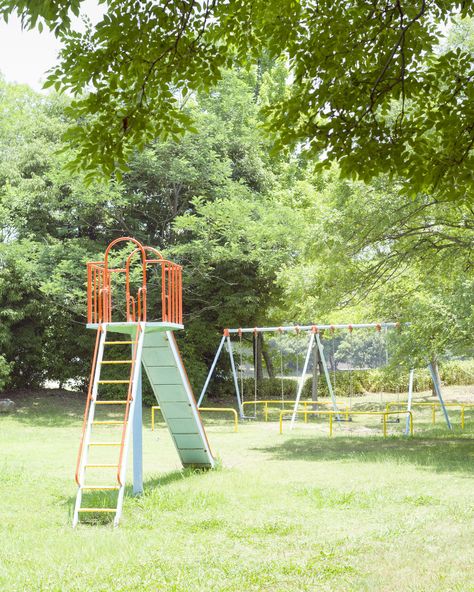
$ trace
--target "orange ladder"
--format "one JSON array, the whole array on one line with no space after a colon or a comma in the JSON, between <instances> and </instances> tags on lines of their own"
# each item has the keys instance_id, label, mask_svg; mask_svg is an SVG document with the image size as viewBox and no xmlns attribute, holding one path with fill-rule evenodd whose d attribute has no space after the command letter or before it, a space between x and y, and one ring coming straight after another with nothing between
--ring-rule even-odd
<instances>
[{"instance_id":1,"label":"orange ladder","mask_svg":"<svg viewBox=\"0 0 474 592\"><path fill-rule=\"evenodd\" d=\"M98 325L92 367L76 469L76 481L78 486L73 521L73 528L77 525L82 514L115 513L114 526L118 525L122 511L125 487L128 451L140 373L141 359L145 332L141 323L137 323L135 338L131 340L107 341L107 323ZM82 507L83 492L109 492L118 491L114 507ZM106 384L127 385L127 396L125 400L107 399L101 398L101 386ZM85 481L91 471L96 476L99 469L107 469L107 474L116 469L116 480L106 484L90 484ZM128 359L104 359L104 352L110 348L126 345L132 346L132 356ZM126 379L101 379L103 369L113 365L128 367L130 371ZM96 419L96 410L104 406L123 408L123 416L119 419ZM95 450L104 448L118 450L118 455L109 462L90 462ZM113 440L101 440L100 432L109 432L112 425L121 429L121 435Z\"/></svg>"}]
</instances>

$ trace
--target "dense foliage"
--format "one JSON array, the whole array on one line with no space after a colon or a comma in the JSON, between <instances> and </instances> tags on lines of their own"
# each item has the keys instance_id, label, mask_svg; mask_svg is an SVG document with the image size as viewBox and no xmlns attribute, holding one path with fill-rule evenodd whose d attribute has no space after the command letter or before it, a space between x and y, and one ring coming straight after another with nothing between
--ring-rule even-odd
<instances>
[{"instance_id":1,"label":"dense foliage","mask_svg":"<svg viewBox=\"0 0 474 592\"><path fill-rule=\"evenodd\" d=\"M0 0L0 14L19 13L26 26L48 26L64 43L59 66L52 71L47 84L76 95L71 111L77 123L68 130L67 139L79 148L71 161L92 171L114 172L125 167L133 148L144 146L158 136L175 138L196 126L194 116L182 106L194 93L210 90L221 78L225 67L261 65L266 60L282 60L291 67L284 93L272 96L267 107L268 125L279 148L300 145L305 153L316 161L339 162L342 173L368 180L382 172L401 175L409 192L439 189L448 197L464 200L473 187L474 104L473 63L465 43L444 44L443 35L455 18L473 16L474 3L460 0L374 1L255 0L198 2L186 0L159 3L147 0L103 0L104 14L95 28L88 22L84 31L79 33L71 17L80 13L81 0L53 0L38 2L19 0Z\"/></svg>"},{"instance_id":2,"label":"dense foliage","mask_svg":"<svg viewBox=\"0 0 474 592\"><path fill-rule=\"evenodd\" d=\"M258 126L270 94L279 94L286 71L279 65L250 72L228 71L211 94L202 94L185 107L195 122L196 131L179 140L155 140L129 160L130 170L119 183L86 182L86 173L67 174L63 166L72 156L61 138L70 123L67 100L56 95L40 96L24 87L0 82L0 125L0 380L14 387L73 380L80 385L87 379L92 337L85 329L85 261L97 258L113 237L130 235L159 248L184 266L185 335L180 344L195 388L200 387L223 327L243 325L379 320L412 321L393 349L405 363L422 365L436 357L470 355L473 318L471 249L473 226L472 209L466 204L451 205L439 197L419 194L408 203L402 194L402 183L381 178L369 185L340 180L337 168L316 176L303 156L272 155L267 138ZM347 350L365 366L371 351L367 341L355 345L338 335L339 357ZM272 359L272 343L261 344L268 363L278 369L278 359ZM289 358L296 350L290 341L285 345ZM253 344L247 340L244 345L250 353Z\"/></svg>"},{"instance_id":3,"label":"dense foliage","mask_svg":"<svg viewBox=\"0 0 474 592\"><path fill-rule=\"evenodd\" d=\"M179 116L194 123L192 132L159 135L151 122L142 151L131 127L126 175L106 183L88 169L71 173L66 165L88 153L63 140L77 124L70 99L56 94L39 95L26 88L0 81L0 385L31 386L51 381L84 383L87 377L92 336L85 331L85 261L98 258L112 238L129 234L157 248L184 266L185 337L181 345L194 386L201 385L223 326L324 322L399 321L404 328L389 347L395 366L420 366L446 358L471 356L474 321L472 246L474 242L474 215L471 186L461 170L469 160L458 160L455 187L462 181L463 198L453 201L453 193L438 185L435 191L414 191L408 200L405 188L421 189L409 174L410 163L420 156L431 172L437 165L413 142L413 154L404 157L408 167L396 165L399 175L379 175L368 182L340 179L342 163L315 174L312 142L294 152L275 149L288 130L300 130L294 118L311 113L294 102L304 80L293 76L298 63L290 59L289 68L271 52L254 67L216 70L213 89L181 97ZM348 356L362 367L374 367L377 356L376 341L355 335L335 335L334 363L344 364ZM448 42L436 54L440 59L454 51L473 57L474 46L473 21L463 20L450 30ZM61 34L70 35L67 19L50 3L16 5L27 11L43 10L42 17ZM260 338L257 372L274 374L278 364L270 336ZM294 101L286 120L271 136L263 131L269 111ZM433 142L445 141L443 127L433 123L438 131L425 137L427 151ZM360 121L361 143L371 164L371 144L364 135L365 123ZM93 151L104 150L99 132L88 158L104 163ZM97 120L85 115L83 131L91 132ZM455 103L461 108L468 91L460 87ZM400 106L400 96L385 115L388 122ZM384 153L383 128L378 131L377 152ZM299 349L290 339L285 345L289 358ZM353 145L350 168L358 163L359 147ZM437 3L429 3L420 17L420 25ZM347 15L357 16L356 4L346 3ZM252 355L252 341L246 337L242 346ZM426 53L423 73L429 72L432 62ZM108 119L107 101L97 117ZM116 11L123 2L110 2L109 8ZM101 95L98 91L80 100L88 101ZM418 108L413 97L404 106ZM104 35L100 28L85 35ZM12 2L0 4L7 12ZM173 11L185 7L175 2ZM372 171L386 169L379 163ZM424 32L430 37L431 23Z\"/></svg>"},{"instance_id":4,"label":"dense foliage","mask_svg":"<svg viewBox=\"0 0 474 592\"><path fill-rule=\"evenodd\" d=\"M85 261L97 258L113 237L131 234L147 244L155 245L185 265L184 297L187 332L184 349L191 375L200 381L221 328L228 323L261 323L271 302L277 300L281 289L275 282L278 268L291 258L299 221L290 206L278 205L272 194L288 183L289 169L298 167L268 156L267 146L256 125L258 119L257 75L227 73L212 96L204 96L188 104L196 124L196 133L187 135L182 141L155 141L130 161L130 171L120 184L85 183L84 175L66 173L62 164L70 157L60 138L68 125L67 101L54 95L44 98L25 88L4 83L0 84L0 207L1 211L0 278L1 351L9 365L2 365L2 374L11 371L11 384L17 386L38 384L48 380L84 380L89 363L91 338L82 327L85 320ZM264 92L267 85L259 79L258 88Z\"/></svg>"}]
</instances>

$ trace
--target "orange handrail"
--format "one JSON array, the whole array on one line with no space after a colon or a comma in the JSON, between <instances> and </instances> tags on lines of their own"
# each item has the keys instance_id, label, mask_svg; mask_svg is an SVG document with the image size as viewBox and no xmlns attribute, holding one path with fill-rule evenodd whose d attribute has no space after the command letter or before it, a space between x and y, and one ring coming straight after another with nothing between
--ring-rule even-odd
<instances>
[{"instance_id":1,"label":"orange handrail","mask_svg":"<svg viewBox=\"0 0 474 592\"><path fill-rule=\"evenodd\" d=\"M100 339L103 330L100 324L97 333L94 351L93 361L90 378L87 398L83 421L82 432L77 460L75 478L76 482L80 487L80 469L82 453L87 425L88 416L90 405L92 398L92 392L96 367L97 358Z\"/></svg>"},{"instance_id":2,"label":"orange handrail","mask_svg":"<svg viewBox=\"0 0 474 592\"><path fill-rule=\"evenodd\" d=\"M122 237L111 242L106 250L103 261L95 261L87 263L88 301L87 307L88 323L93 324L104 322L112 322L112 317L116 315L113 310L112 293L112 274L125 274L125 315L127 322L147 322L147 265L153 264L161 266L161 321L182 324L182 267L164 258L161 253L154 248L142 245L139 241L130 237ZM128 255L124 267L109 268L109 258L112 248L120 242L132 242L135 246L134 250ZM130 269L132 258L140 252L142 277L140 286L136 294L131 295Z\"/></svg>"}]
</instances>

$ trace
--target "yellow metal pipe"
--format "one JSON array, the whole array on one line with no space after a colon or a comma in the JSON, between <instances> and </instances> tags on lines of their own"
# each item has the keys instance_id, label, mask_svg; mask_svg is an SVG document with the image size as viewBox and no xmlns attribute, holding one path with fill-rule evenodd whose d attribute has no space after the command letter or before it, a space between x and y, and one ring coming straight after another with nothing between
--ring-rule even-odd
<instances>
[{"instance_id":1,"label":"yellow metal pipe","mask_svg":"<svg viewBox=\"0 0 474 592\"><path fill-rule=\"evenodd\" d=\"M199 412L225 412L232 413L234 418L234 432L238 432L238 415L235 409L231 408L221 408L201 407L198 408ZM159 410L161 406L152 406L151 411L151 428L154 432L155 424L155 410Z\"/></svg>"},{"instance_id":2,"label":"yellow metal pipe","mask_svg":"<svg viewBox=\"0 0 474 592\"><path fill-rule=\"evenodd\" d=\"M384 437L387 437L386 418L392 414L409 414L410 434L413 435L413 415L411 411L404 410L402 411L347 411L346 415L351 416L356 415L379 416L383 417ZM308 410L305 412L309 415L328 415L330 419L330 436L332 433L331 418L341 414L333 410L329 411L320 411ZM283 417L287 412L281 410L279 423L280 427L280 434L283 434ZM301 411L297 410L297 414Z\"/></svg>"},{"instance_id":3,"label":"yellow metal pipe","mask_svg":"<svg viewBox=\"0 0 474 592\"><path fill-rule=\"evenodd\" d=\"M436 409L442 406L440 402L413 402L411 407L431 407L431 420L433 425L436 424ZM474 407L474 403L461 403L449 402L444 404L445 407L459 407L461 412L461 429L464 429L465 425L465 407ZM403 407L403 403L395 402L390 402L386 404L386 410L391 410L393 406Z\"/></svg>"},{"instance_id":4,"label":"yellow metal pipe","mask_svg":"<svg viewBox=\"0 0 474 592\"><path fill-rule=\"evenodd\" d=\"M269 405L281 405L280 410L284 410L285 404L294 404L297 400L284 400L283 403L281 399L272 399L270 400L248 401L244 401L242 404L243 410L247 406L263 405L264 407L263 411L264 417L264 421L268 423L269 411ZM300 401L300 405L302 405L305 409L309 405L315 404L320 405L332 405L332 401L322 401L318 400L317 402L312 400L310 401ZM347 409L347 405L344 405L341 401L336 404L343 409ZM307 422L307 418L305 415L305 422Z\"/></svg>"},{"instance_id":5,"label":"yellow metal pipe","mask_svg":"<svg viewBox=\"0 0 474 592\"><path fill-rule=\"evenodd\" d=\"M198 412L225 412L232 413L234 417L234 432L238 433L238 415L236 410L232 408L218 408L204 407L200 407Z\"/></svg>"},{"instance_id":6,"label":"yellow metal pipe","mask_svg":"<svg viewBox=\"0 0 474 592\"><path fill-rule=\"evenodd\" d=\"M304 404L311 405L309 404L326 405L332 405L332 401L324 401L320 400L316 401L309 400L305 400L300 402L303 406ZM283 404L281 399L273 399L271 400L258 400L256 403L257 405L274 404ZM248 405L255 405L255 401L251 400L249 401L244 401L242 404L244 407ZM284 403L287 404L294 404L297 400L285 400ZM344 405L344 402L337 402L337 405Z\"/></svg>"}]
</instances>

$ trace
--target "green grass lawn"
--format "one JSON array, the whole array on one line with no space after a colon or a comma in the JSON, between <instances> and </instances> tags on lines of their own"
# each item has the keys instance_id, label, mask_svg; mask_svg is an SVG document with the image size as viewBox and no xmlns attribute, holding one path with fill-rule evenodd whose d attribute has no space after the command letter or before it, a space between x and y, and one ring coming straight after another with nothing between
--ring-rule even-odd
<instances>
[{"instance_id":1,"label":"green grass lawn","mask_svg":"<svg viewBox=\"0 0 474 592\"><path fill-rule=\"evenodd\" d=\"M73 531L71 525L75 488L73 479L84 399L71 395L42 395L18 398L15 413L0 417L0 590L5 591L273 591L460 591L474 590L473 478L474 470L474 412L469 417L464 434L456 427L454 435L448 435L440 419L433 428L428 411L416 415L414 439L395 435L383 440L379 420L337 427L333 439L327 437L327 419L315 421L279 435L277 422L242 423L236 435L229 421L205 416L211 446L222 462L219 470L198 474L180 470L178 457L162 423L154 433L150 429L149 410L145 410L144 448L145 494L139 497L126 496L121 527L83 524ZM403 422L389 426L392 433L401 433Z\"/></svg>"}]
</instances>

